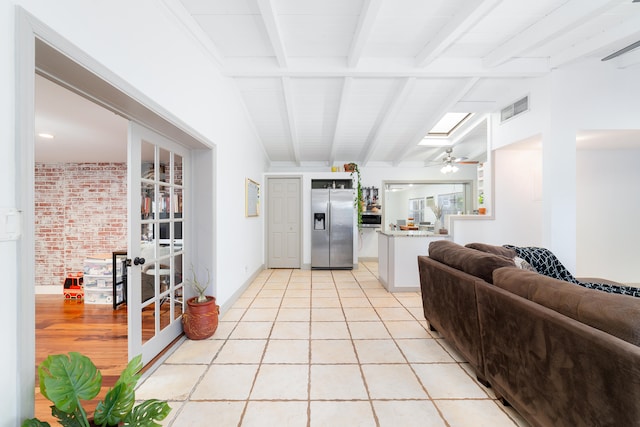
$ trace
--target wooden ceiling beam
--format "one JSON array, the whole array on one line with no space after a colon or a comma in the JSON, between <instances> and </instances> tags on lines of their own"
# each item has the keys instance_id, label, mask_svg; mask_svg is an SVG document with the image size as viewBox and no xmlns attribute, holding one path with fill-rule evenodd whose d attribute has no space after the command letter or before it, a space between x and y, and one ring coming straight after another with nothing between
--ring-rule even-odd
<instances>
[{"instance_id":1,"label":"wooden ceiling beam","mask_svg":"<svg viewBox=\"0 0 640 427\"><path fill-rule=\"evenodd\" d=\"M283 68L288 66L287 56L277 15L272 4L271 0L256 0L264 24L271 44L272 46L279 66Z\"/></svg>"},{"instance_id":2,"label":"wooden ceiling beam","mask_svg":"<svg viewBox=\"0 0 640 427\"><path fill-rule=\"evenodd\" d=\"M300 146L296 124L295 109L290 79L289 77L282 77L281 80L287 116L290 135L292 143L292 148L293 160L296 166L300 166Z\"/></svg>"},{"instance_id":3,"label":"wooden ceiling beam","mask_svg":"<svg viewBox=\"0 0 640 427\"><path fill-rule=\"evenodd\" d=\"M348 67L352 68L358 65L367 42L370 36L382 2L382 0L367 0L359 19L357 27L349 52L347 61Z\"/></svg>"},{"instance_id":4,"label":"wooden ceiling beam","mask_svg":"<svg viewBox=\"0 0 640 427\"><path fill-rule=\"evenodd\" d=\"M482 1L470 1L468 5L464 7L447 23L446 27L442 30L432 39L427 41L422 50L416 56L415 61L417 67L424 67L428 65L437 58L461 36L471 28L482 18L499 4L502 0L484 0Z\"/></svg>"},{"instance_id":5,"label":"wooden ceiling beam","mask_svg":"<svg viewBox=\"0 0 640 427\"><path fill-rule=\"evenodd\" d=\"M500 65L513 58L517 57L525 52L542 44L585 23L608 10L620 1L604 0L569 0L555 10L506 41L483 58L483 65L490 68Z\"/></svg>"}]
</instances>

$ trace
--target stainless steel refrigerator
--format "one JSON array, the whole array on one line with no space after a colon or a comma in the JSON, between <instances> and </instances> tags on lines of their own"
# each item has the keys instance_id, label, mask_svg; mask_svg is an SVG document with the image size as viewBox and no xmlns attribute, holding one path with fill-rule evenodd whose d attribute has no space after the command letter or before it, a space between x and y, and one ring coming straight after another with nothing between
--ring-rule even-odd
<instances>
[{"instance_id":1,"label":"stainless steel refrigerator","mask_svg":"<svg viewBox=\"0 0 640 427\"><path fill-rule=\"evenodd\" d=\"M311 213L312 220L311 237L311 268L318 268L347 269L353 268L353 245L355 208L354 204L355 196L355 189L312 189L311 202L312 206Z\"/></svg>"}]
</instances>

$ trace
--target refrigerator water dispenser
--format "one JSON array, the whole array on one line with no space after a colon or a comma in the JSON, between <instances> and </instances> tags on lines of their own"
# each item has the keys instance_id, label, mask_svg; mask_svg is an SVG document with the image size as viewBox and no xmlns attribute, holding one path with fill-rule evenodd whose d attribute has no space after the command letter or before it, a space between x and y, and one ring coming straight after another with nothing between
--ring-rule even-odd
<instances>
[{"instance_id":1,"label":"refrigerator water dispenser","mask_svg":"<svg viewBox=\"0 0 640 427\"><path fill-rule=\"evenodd\" d=\"M314 230L325 230L325 213L314 213Z\"/></svg>"}]
</instances>

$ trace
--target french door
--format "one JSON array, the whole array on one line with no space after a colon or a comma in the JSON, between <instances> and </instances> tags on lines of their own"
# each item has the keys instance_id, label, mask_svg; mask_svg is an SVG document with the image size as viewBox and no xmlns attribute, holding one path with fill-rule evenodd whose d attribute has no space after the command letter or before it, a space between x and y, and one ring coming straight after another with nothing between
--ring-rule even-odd
<instances>
[{"instance_id":1,"label":"french door","mask_svg":"<svg viewBox=\"0 0 640 427\"><path fill-rule=\"evenodd\" d=\"M189 174L188 149L134 122L129 123L129 167L128 176L129 228L128 257L132 261L128 273L127 305L128 309L129 359L142 353L143 364L148 363L182 333L181 321L184 308L184 289L183 274L185 270L187 241L189 203L188 192Z\"/></svg>"}]
</instances>

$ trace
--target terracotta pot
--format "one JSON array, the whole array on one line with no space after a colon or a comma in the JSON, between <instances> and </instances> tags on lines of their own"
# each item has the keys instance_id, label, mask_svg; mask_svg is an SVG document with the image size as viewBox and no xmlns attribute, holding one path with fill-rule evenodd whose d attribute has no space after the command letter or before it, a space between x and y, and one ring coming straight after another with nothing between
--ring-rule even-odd
<instances>
[{"instance_id":1,"label":"terracotta pot","mask_svg":"<svg viewBox=\"0 0 640 427\"><path fill-rule=\"evenodd\" d=\"M208 338L212 336L217 328L218 324L219 307L216 303L215 297L211 296L207 296L207 301L202 303L196 303L197 297L194 297L187 300L187 307L182 319L184 332L189 339L196 340L200 340Z\"/></svg>"},{"instance_id":2,"label":"terracotta pot","mask_svg":"<svg viewBox=\"0 0 640 427\"><path fill-rule=\"evenodd\" d=\"M348 164L344 164L344 168L345 172L353 172L355 169L354 165Z\"/></svg>"}]
</instances>

